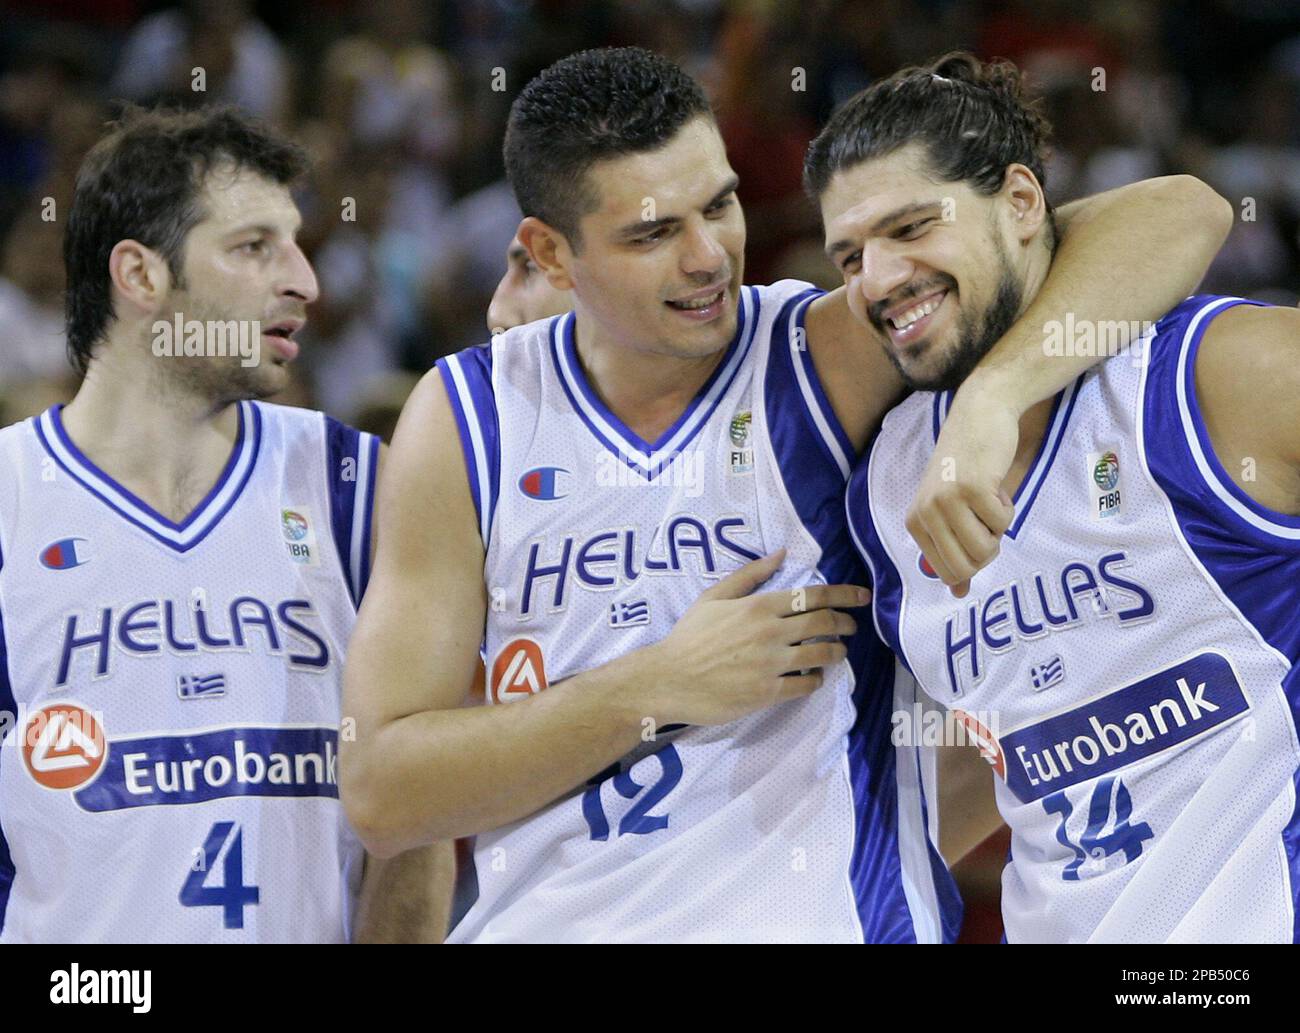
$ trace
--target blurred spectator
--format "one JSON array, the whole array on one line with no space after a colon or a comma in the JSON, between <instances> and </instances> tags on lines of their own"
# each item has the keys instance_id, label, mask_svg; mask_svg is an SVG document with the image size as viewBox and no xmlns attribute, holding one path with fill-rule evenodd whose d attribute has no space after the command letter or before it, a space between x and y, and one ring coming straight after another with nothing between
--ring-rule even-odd
<instances>
[{"instance_id":1,"label":"blurred spectator","mask_svg":"<svg viewBox=\"0 0 1300 1033\"><path fill-rule=\"evenodd\" d=\"M180 7L159 12L144 19L128 37L110 88L113 96L144 103L163 101L183 105L218 101L236 104L251 113L275 123L283 122L288 112L290 77L285 52L270 31L252 15L248 0L189 0ZM194 70L202 68L205 78L203 92L194 90Z\"/></svg>"},{"instance_id":2,"label":"blurred spectator","mask_svg":"<svg viewBox=\"0 0 1300 1033\"><path fill-rule=\"evenodd\" d=\"M64 278L61 247L61 228L58 223L42 221L37 201L32 199L6 235L0 250L0 330L3 335L3 345L0 349L0 384L11 384L17 381L57 376L71 371L65 354L62 297Z\"/></svg>"}]
</instances>

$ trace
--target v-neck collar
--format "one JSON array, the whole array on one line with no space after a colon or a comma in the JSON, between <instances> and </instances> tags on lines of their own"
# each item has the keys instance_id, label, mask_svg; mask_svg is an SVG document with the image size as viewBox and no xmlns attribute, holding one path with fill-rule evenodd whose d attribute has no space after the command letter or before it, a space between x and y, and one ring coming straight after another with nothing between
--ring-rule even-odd
<instances>
[{"instance_id":1,"label":"v-neck collar","mask_svg":"<svg viewBox=\"0 0 1300 1033\"><path fill-rule=\"evenodd\" d=\"M1047 429L1040 443L1034 460L1014 495L1015 518L1006 532L1007 537L1015 539L1027 517L1051 467L1059 448L1082 382L1080 377L1055 396L1049 416ZM935 392L933 400L933 432L936 443L943 422L946 418L954 391Z\"/></svg>"},{"instance_id":2,"label":"v-neck collar","mask_svg":"<svg viewBox=\"0 0 1300 1033\"><path fill-rule=\"evenodd\" d=\"M65 472L118 515L177 552L187 552L200 542L219 522L240 495L253 470L261 444L261 412L252 402L238 402L238 432L230 456L218 480L204 498L181 523L176 523L154 509L89 460L68 436L61 417L62 405L53 406L35 421L36 433L43 447Z\"/></svg>"},{"instance_id":3,"label":"v-neck collar","mask_svg":"<svg viewBox=\"0 0 1300 1033\"><path fill-rule=\"evenodd\" d=\"M652 480L680 454L706 423L735 378L748 352L759 315L759 301L755 288L747 287L741 289L736 332L719 364L676 421L653 442L647 442L625 425L604 403L588 382L577 352L575 337L575 316L572 312L553 320L550 329L551 351L556 372L575 411L602 445L648 480Z\"/></svg>"}]
</instances>

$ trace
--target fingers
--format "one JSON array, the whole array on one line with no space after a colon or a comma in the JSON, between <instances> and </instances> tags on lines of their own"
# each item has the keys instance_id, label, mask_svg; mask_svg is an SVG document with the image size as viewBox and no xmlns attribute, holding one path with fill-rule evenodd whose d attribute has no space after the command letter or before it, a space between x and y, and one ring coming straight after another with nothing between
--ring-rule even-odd
<instances>
[{"instance_id":1,"label":"fingers","mask_svg":"<svg viewBox=\"0 0 1300 1033\"><path fill-rule=\"evenodd\" d=\"M1000 550L1001 538L1014 520L1014 505L1000 486L996 493L971 489L948 495L939 495L917 503L907 517L907 527L936 574L961 597L967 593L971 577L995 558Z\"/></svg>"},{"instance_id":2,"label":"fingers","mask_svg":"<svg viewBox=\"0 0 1300 1033\"><path fill-rule=\"evenodd\" d=\"M848 585L812 585L767 593L761 599L762 606L771 614L783 617L829 608L850 609L866 605L870 602L870 592L862 586Z\"/></svg>"},{"instance_id":3,"label":"fingers","mask_svg":"<svg viewBox=\"0 0 1300 1033\"><path fill-rule=\"evenodd\" d=\"M974 565L975 571L981 569L995 558L1000 548L1000 536L993 533L973 510L959 503L954 503L952 507L944 511L942 515L957 544Z\"/></svg>"},{"instance_id":4,"label":"fingers","mask_svg":"<svg viewBox=\"0 0 1300 1033\"><path fill-rule=\"evenodd\" d=\"M947 523L942 520L926 521L926 527L938 553L939 563L934 564L936 571L951 588L964 581L968 581L978 568L978 564L968 555ZM941 566L947 571L950 576L944 576Z\"/></svg>"},{"instance_id":5,"label":"fingers","mask_svg":"<svg viewBox=\"0 0 1300 1033\"><path fill-rule=\"evenodd\" d=\"M1009 529L1014 518L1015 512L1012 501L1000 487L996 495L983 492L972 492L966 500L969 508L985 528L999 539Z\"/></svg>"},{"instance_id":6,"label":"fingers","mask_svg":"<svg viewBox=\"0 0 1300 1033\"><path fill-rule=\"evenodd\" d=\"M776 679L775 696L774 702L797 698L809 695L823 684L824 676L821 671L812 671L806 674L789 674Z\"/></svg>"},{"instance_id":7,"label":"fingers","mask_svg":"<svg viewBox=\"0 0 1300 1033\"><path fill-rule=\"evenodd\" d=\"M811 642L789 647L789 670L802 672L834 665L846 659L848 654L847 645L839 640L827 642Z\"/></svg>"},{"instance_id":8,"label":"fingers","mask_svg":"<svg viewBox=\"0 0 1300 1033\"><path fill-rule=\"evenodd\" d=\"M750 562L741 567L701 594L701 599L734 599L748 596L768 580L780 567L784 560L786 551L783 547L766 556Z\"/></svg>"},{"instance_id":9,"label":"fingers","mask_svg":"<svg viewBox=\"0 0 1300 1033\"><path fill-rule=\"evenodd\" d=\"M851 636L857 632L857 623L849 614L833 609L821 609L790 617L779 622L783 645L793 645L813 638Z\"/></svg>"}]
</instances>

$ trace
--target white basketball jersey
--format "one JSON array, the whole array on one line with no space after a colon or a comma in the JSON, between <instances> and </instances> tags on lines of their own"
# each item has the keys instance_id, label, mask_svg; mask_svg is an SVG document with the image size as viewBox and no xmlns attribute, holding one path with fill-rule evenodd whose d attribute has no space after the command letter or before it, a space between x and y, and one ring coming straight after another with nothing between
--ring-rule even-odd
<instances>
[{"instance_id":1,"label":"white basketball jersey","mask_svg":"<svg viewBox=\"0 0 1300 1033\"><path fill-rule=\"evenodd\" d=\"M828 405L803 342L802 317L818 291L787 280L771 287L744 289L737 334L715 372L677 422L654 443L643 441L606 408L584 377L575 345L573 315L523 326L439 363L459 424L486 549L488 705L504 705L663 638L704 589L750 560L786 546L785 565L761 591L864 579L843 520L842 498L853 450ZM911 678L894 682L894 662L866 631L851 644L851 659L828 670L821 690L722 727L647 727L645 747L522 822L478 837L475 856L477 900L452 932L451 941L935 941L954 936L960 909L946 871L930 845L917 751L892 747L888 714L915 698Z\"/></svg>"},{"instance_id":2,"label":"white basketball jersey","mask_svg":"<svg viewBox=\"0 0 1300 1033\"><path fill-rule=\"evenodd\" d=\"M1016 494L1016 517L994 562L974 576L968 598L956 600L924 565L903 523L911 495L930 457L950 396L917 393L889 414L868 458L855 471L848 498L851 525L873 570L877 627L934 699L960 712L985 743L1001 812L1012 831L1011 856L1003 875L1003 912L1009 941L1291 941L1295 937L1297 852L1296 778L1300 757L1295 728L1300 637L1300 519L1265 510L1237 487L1215 457L1195 396L1195 355L1210 319L1242 299L1196 297L1171 310L1132 354L1112 358L1059 395L1037 459Z\"/></svg>"},{"instance_id":3,"label":"white basketball jersey","mask_svg":"<svg viewBox=\"0 0 1300 1033\"><path fill-rule=\"evenodd\" d=\"M363 855L337 800L337 734L344 649L368 571L370 516L378 442L315 412L245 401L239 405L240 433L220 481L182 524L164 518L91 463L63 431L59 407L0 433L0 709L17 716L0 753L0 941L130 942L340 941L346 939Z\"/></svg>"}]
</instances>

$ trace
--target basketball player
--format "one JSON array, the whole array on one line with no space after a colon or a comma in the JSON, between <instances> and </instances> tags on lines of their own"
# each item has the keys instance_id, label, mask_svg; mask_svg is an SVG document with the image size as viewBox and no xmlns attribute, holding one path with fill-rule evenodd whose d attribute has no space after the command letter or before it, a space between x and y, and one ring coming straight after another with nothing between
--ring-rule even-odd
<instances>
[{"instance_id":1,"label":"basketball player","mask_svg":"<svg viewBox=\"0 0 1300 1033\"><path fill-rule=\"evenodd\" d=\"M440 920L431 869L447 862L445 846L366 868L366 915L354 915L365 856L336 799L342 652L367 580L379 442L320 414L260 402L283 387L318 283L294 238L300 219L288 189L304 164L300 151L229 108L192 113L132 112L91 150L80 172L65 236L68 347L85 381L72 402L0 432L0 709L18 722L0 762L0 940L13 941L340 941L355 931L369 937L434 937Z\"/></svg>"},{"instance_id":2,"label":"basketball player","mask_svg":"<svg viewBox=\"0 0 1300 1033\"><path fill-rule=\"evenodd\" d=\"M959 711L984 740L1000 810L1014 836L1002 887L1006 932L1011 941L1292 941L1297 921L1297 659L1300 649L1300 434L1293 401L1300 386L1300 314L1235 298L1192 297L1175 306L1146 332L1136 353L1121 353L1024 412L1014 460L1002 481L1017 510L994 561L974 576L968 598L954 600L921 562L906 520L912 488L943 448L934 441L953 396L994 341L1043 288L1055 269L1053 215L1042 188L1045 122L1023 95L1017 69L959 54L898 73L847 102L811 148L806 167L854 313L880 333L887 355L918 393L893 410L852 480L847 502L854 534L873 571L875 619L884 638L934 699ZM931 315L900 330L898 314L922 305ZM936 217L943 197L955 198L956 220Z\"/></svg>"},{"instance_id":3,"label":"basketball player","mask_svg":"<svg viewBox=\"0 0 1300 1033\"><path fill-rule=\"evenodd\" d=\"M894 662L847 613L865 600L841 504L851 459L902 384L843 304L799 282L742 287L745 228L722 143L699 86L668 61L640 49L585 51L550 66L516 98L506 138L506 165L525 217L518 236L553 288L573 291L575 312L496 335L491 346L444 359L416 390L399 424L380 507L381 551L349 653L344 712L358 719L357 740L342 744L342 798L366 843L380 853L476 831L477 898L449 940L728 940L937 941L953 938L960 905L930 839L918 754L889 744L889 713L913 701L911 679L893 679ZM1060 376L1024 336L1012 341L1024 391ZM1085 248L1133 241L1104 214L1081 231ZM486 706L461 709L483 645L488 664ZM1192 277L1166 269L1153 293L1171 301ZM1222 233L1197 231L1191 260L1204 265ZM1158 220L1128 209L1145 228Z\"/></svg>"},{"instance_id":4,"label":"basketball player","mask_svg":"<svg viewBox=\"0 0 1300 1033\"><path fill-rule=\"evenodd\" d=\"M572 292L555 289L532 261L522 243L516 235L506 250L506 270L495 291L487 313L488 328L491 333L498 333L529 322L569 311L572 307Z\"/></svg>"}]
</instances>

